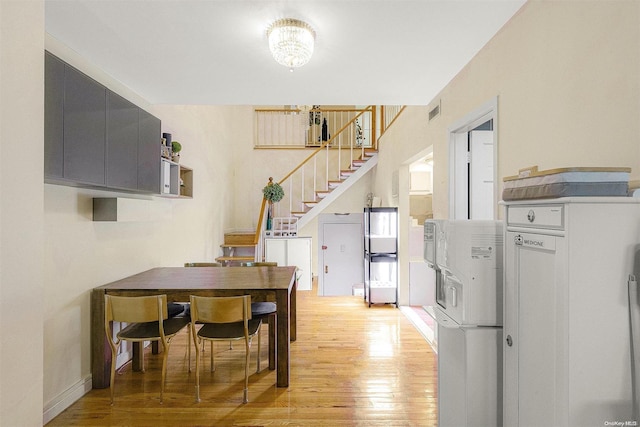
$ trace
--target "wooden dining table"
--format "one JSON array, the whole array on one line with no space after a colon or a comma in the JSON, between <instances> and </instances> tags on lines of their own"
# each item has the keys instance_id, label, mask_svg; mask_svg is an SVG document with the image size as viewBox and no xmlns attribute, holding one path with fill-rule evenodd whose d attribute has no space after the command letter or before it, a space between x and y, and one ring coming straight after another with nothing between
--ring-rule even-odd
<instances>
[{"instance_id":1,"label":"wooden dining table","mask_svg":"<svg viewBox=\"0 0 640 427\"><path fill-rule=\"evenodd\" d=\"M188 302L190 295L205 296L225 296L250 295L253 301L271 301L277 304L276 387L288 387L290 375L290 342L296 341L296 267L200 267L196 268L174 267L164 267L154 268L93 289L91 295L91 335L92 387L97 388L109 388L111 355L105 332L105 294L121 296L141 296L167 294L167 302Z\"/></svg>"}]
</instances>

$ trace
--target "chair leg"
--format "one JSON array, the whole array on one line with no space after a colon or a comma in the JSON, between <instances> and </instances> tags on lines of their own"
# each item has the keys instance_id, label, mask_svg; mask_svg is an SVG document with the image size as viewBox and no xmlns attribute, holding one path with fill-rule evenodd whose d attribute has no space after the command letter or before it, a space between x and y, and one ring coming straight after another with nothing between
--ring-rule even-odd
<instances>
[{"instance_id":1,"label":"chair leg","mask_svg":"<svg viewBox=\"0 0 640 427\"><path fill-rule=\"evenodd\" d=\"M165 383L166 377L167 363L169 348L170 343L168 342L164 343L163 341L163 354L162 369L161 384L160 401L161 405L163 403L163 399Z\"/></svg>"},{"instance_id":2,"label":"chair leg","mask_svg":"<svg viewBox=\"0 0 640 427\"><path fill-rule=\"evenodd\" d=\"M248 403L248 378L249 376L248 371L249 367L250 357L251 337L247 341L245 338L245 347L246 351L245 360L245 381L243 395L243 402L244 404Z\"/></svg>"},{"instance_id":3,"label":"chair leg","mask_svg":"<svg viewBox=\"0 0 640 427\"><path fill-rule=\"evenodd\" d=\"M188 371L190 374L191 370L191 330L190 325L187 325L187 341L188 367Z\"/></svg>"},{"instance_id":4,"label":"chair leg","mask_svg":"<svg viewBox=\"0 0 640 427\"><path fill-rule=\"evenodd\" d=\"M196 369L195 380L196 378L195 393L195 399L197 403L200 402L200 382L199 384L200 376L199 377L201 357L200 350L200 344L198 341L198 336L193 323L189 326L191 327L191 332L194 345L195 349Z\"/></svg>"},{"instance_id":5,"label":"chair leg","mask_svg":"<svg viewBox=\"0 0 640 427\"><path fill-rule=\"evenodd\" d=\"M114 348L112 348L111 372L110 373L110 390L111 406L115 405L114 404L114 383L115 379L116 357L116 352Z\"/></svg>"},{"instance_id":6,"label":"chair leg","mask_svg":"<svg viewBox=\"0 0 640 427\"><path fill-rule=\"evenodd\" d=\"M214 361L213 358L213 341L209 341L210 347L209 347L211 351L209 353L209 358L211 361L209 365L211 366L211 372L215 371L216 370L216 366ZM203 347L204 349L204 346Z\"/></svg>"},{"instance_id":7,"label":"chair leg","mask_svg":"<svg viewBox=\"0 0 640 427\"><path fill-rule=\"evenodd\" d=\"M260 362L261 356L260 352L261 346L261 325L258 330L258 343L257 348L258 346L257 357L257 364L256 373L260 373Z\"/></svg>"}]
</instances>

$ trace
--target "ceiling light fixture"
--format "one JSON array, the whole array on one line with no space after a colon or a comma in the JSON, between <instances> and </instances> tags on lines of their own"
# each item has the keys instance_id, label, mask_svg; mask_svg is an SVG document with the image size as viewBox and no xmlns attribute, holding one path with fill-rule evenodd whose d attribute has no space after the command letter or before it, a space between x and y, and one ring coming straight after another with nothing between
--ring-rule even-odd
<instances>
[{"instance_id":1,"label":"ceiling light fixture","mask_svg":"<svg viewBox=\"0 0 640 427\"><path fill-rule=\"evenodd\" d=\"M308 24L302 21L290 18L276 20L270 27L267 32L269 47L275 60L280 64L288 67L292 73L293 69L305 65L310 59L313 53L316 34L312 27Z\"/></svg>"}]
</instances>

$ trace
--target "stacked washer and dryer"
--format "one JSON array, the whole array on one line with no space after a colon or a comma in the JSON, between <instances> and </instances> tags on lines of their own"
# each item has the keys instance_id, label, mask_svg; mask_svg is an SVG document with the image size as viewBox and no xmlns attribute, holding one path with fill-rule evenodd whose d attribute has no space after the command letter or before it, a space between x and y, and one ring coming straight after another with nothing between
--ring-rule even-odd
<instances>
[{"instance_id":1,"label":"stacked washer and dryer","mask_svg":"<svg viewBox=\"0 0 640 427\"><path fill-rule=\"evenodd\" d=\"M502 353L503 241L504 227L501 221L447 220L427 220L424 225L425 235L425 259L428 265L436 271L436 304L426 309L437 321L438 370L438 427L483 426L502 426Z\"/></svg>"},{"instance_id":2,"label":"stacked washer and dryer","mask_svg":"<svg viewBox=\"0 0 640 427\"><path fill-rule=\"evenodd\" d=\"M425 261L437 271L436 304L429 310L437 321L438 373L438 415L440 427L455 426L638 426L640 422L640 300L637 281L640 276L640 199L629 197L563 197L558 199L505 201L505 221L435 220L425 222Z\"/></svg>"}]
</instances>

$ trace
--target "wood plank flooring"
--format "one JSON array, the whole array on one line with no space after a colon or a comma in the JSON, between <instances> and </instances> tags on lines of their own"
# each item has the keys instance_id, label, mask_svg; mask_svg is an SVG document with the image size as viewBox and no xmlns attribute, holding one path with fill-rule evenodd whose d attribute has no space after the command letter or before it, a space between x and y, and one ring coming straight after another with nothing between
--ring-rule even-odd
<instances>
[{"instance_id":1,"label":"wood plank flooring","mask_svg":"<svg viewBox=\"0 0 640 427\"><path fill-rule=\"evenodd\" d=\"M159 402L161 356L145 353L146 373L133 372L127 364L116 377L115 405L109 406L109 389L94 389L50 422L46 426L372 426L435 426L437 422L437 368L436 357L428 344L402 312L390 305L374 305L369 309L360 296L317 297L315 285L313 291L298 291L298 337L291 347L291 374L289 388L275 388L275 371L268 370L267 327L262 328L261 373L250 375L249 404L242 404L244 348L238 342L231 351L227 342L214 345L216 369L214 373L209 372L209 346L204 355L201 376L201 403L196 403L194 397L195 374L187 371L186 346L186 330L175 338L170 349L164 403ZM255 372L257 340L253 340L251 370Z\"/></svg>"}]
</instances>

